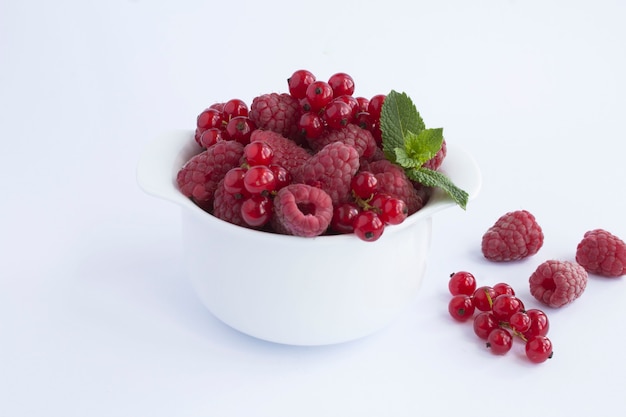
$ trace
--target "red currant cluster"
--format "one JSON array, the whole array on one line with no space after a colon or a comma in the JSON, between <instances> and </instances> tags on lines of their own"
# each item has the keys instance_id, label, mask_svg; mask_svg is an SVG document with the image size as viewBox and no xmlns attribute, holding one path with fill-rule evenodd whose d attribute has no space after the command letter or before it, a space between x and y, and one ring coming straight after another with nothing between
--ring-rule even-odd
<instances>
[{"instance_id":1,"label":"red currant cluster","mask_svg":"<svg viewBox=\"0 0 626 417\"><path fill-rule=\"evenodd\" d=\"M245 145L249 142L252 131L256 129L255 123L248 117L249 109L247 105L244 101L235 98L223 103L215 103L200 113L197 118L197 125L195 133L195 139L198 144L204 148L208 148L214 144L221 140L235 140Z\"/></svg>"},{"instance_id":2,"label":"red currant cluster","mask_svg":"<svg viewBox=\"0 0 626 417\"><path fill-rule=\"evenodd\" d=\"M244 148L245 163L228 171L224 178L224 190L242 201L241 206L241 216L248 225L259 228L268 223L272 215L273 204L272 195L291 182L291 175L285 168L280 165L272 163L273 155L273 150L266 142L250 142Z\"/></svg>"},{"instance_id":3,"label":"red currant cluster","mask_svg":"<svg viewBox=\"0 0 626 417\"><path fill-rule=\"evenodd\" d=\"M354 201L340 204L335 207L331 224L331 228L339 233L354 233L361 239L367 241L377 240L382 234L386 224L394 225L402 223L408 217L408 208L404 200L396 198L378 190L378 179L374 174L368 171L360 171L351 179L351 188Z\"/></svg>"},{"instance_id":4,"label":"red currant cluster","mask_svg":"<svg viewBox=\"0 0 626 417\"><path fill-rule=\"evenodd\" d=\"M499 283L492 286L477 287L477 283L473 274L462 271L451 274L448 287L452 297L448 306L449 313L455 320L463 322L473 319L473 326L475 334L480 338L486 341L486 345L494 354L503 355L512 348L514 336L525 342L525 354L531 362L540 363L552 357L552 342L546 337L549 327L549 322L547 316L542 310L536 309L526 310L523 303L516 295L512 287L505 283ZM474 314L477 309L479 314Z\"/></svg>"},{"instance_id":5,"label":"red currant cluster","mask_svg":"<svg viewBox=\"0 0 626 417\"><path fill-rule=\"evenodd\" d=\"M316 139L323 135L326 129L340 129L348 124L353 123L371 132L380 146L382 139L379 122L382 107L386 94L375 95L370 99L363 97L354 97L355 85L353 78L345 73L337 73L333 75L326 81L318 80L309 70L296 70L288 80L289 94L300 101L302 113L298 123L298 127L303 136L309 139Z\"/></svg>"}]
</instances>

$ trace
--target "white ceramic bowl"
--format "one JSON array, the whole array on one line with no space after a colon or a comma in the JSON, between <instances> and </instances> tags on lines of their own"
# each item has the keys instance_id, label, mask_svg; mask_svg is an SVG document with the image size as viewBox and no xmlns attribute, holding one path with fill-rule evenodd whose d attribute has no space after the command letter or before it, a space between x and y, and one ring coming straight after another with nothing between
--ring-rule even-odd
<instances>
[{"instance_id":1,"label":"white ceramic bowl","mask_svg":"<svg viewBox=\"0 0 626 417\"><path fill-rule=\"evenodd\" d=\"M146 149L138 165L137 174L139 184L146 193L175 203L182 208L183 243L189 279L203 303L220 320L243 333L272 342L296 345L326 345L357 339L373 333L387 325L415 298L424 276L431 240L433 215L441 210L457 206L442 192L437 189L425 207L397 226L387 226L381 238L374 242L363 242L353 235L325 236L310 238L281 235L247 229L220 220L203 211L179 192L175 181L177 171L198 149L191 131L174 131L161 136ZM474 198L480 189L481 177L477 164L468 153L448 143L448 153L441 170Z\"/></svg>"}]
</instances>

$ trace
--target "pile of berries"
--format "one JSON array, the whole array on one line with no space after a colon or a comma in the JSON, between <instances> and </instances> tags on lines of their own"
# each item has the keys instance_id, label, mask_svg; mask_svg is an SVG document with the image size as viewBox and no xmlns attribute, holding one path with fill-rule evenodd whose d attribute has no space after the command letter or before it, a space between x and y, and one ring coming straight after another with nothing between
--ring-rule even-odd
<instances>
[{"instance_id":1,"label":"pile of berries","mask_svg":"<svg viewBox=\"0 0 626 417\"><path fill-rule=\"evenodd\" d=\"M515 294L514 290L509 284L499 283L492 286L482 286L477 288L477 281L472 273L465 271L451 273L448 287L452 297L448 305L448 311L455 320L462 322L473 320L474 333L481 339L485 341L485 345L493 354L502 355L510 351L513 346L514 339L518 339L525 343L525 352L528 359L534 363L544 362L553 356L552 344L547 335L549 328L549 321L545 312L539 309L525 309L524 304Z\"/></svg>"},{"instance_id":2,"label":"pile of berries","mask_svg":"<svg viewBox=\"0 0 626 417\"><path fill-rule=\"evenodd\" d=\"M196 121L195 140L199 146L198 153L189 159L177 174L177 182L181 192L204 210L221 219L240 226L271 232L308 237L330 234L353 233L365 241L374 241L381 237L386 225L396 225L423 207L432 192L432 188L410 181L403 169L384 158L380 117L386 95L381 94L368 98L355 96L355 82L349 74L336 73L326 81L319 80L308 70L297 70L287 79L289 93L263 94L253 99L250 106L240 99L214 103L199 114ZM433 170L438 170L446 155L445 140L439 152L423 165Z\"/></svg>"}]
</instances>

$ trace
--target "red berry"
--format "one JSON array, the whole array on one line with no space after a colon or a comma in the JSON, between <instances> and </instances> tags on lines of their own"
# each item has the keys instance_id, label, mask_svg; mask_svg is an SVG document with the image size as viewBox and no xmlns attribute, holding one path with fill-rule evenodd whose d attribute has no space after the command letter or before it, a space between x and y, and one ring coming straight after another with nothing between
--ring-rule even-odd
<instances>
[{"instance_id":1,"label":"red berry","mask_svg":"<svg viewBox=\"0 0 626 417\"><path fill-rule=\"evenodd\" d=\"M595 229L586 232L576 248L576 260L587 272L607 277L617 277L626 274L626 243L618 237L603 229Z\"/></svg>"},{"instance_id":2,"label":"red berry","mask_svg":"<svg viewBox=\"0 0 626 417\"><path fill-rule=\"evenodd\" d=\"M224 179L224 188L227 193L234 195L247 195L248 193L244 185L244 177L246 173L246 170L240 167L235 167L230 170L225 174Z\"/></svg>"},{"instance_id":3,"label":"red berry","mask_svg":"<svg viewBox=\"0 0 626 417\"><path fill-rule=\"evenodd\" d=\"M488 286L483 286L478 288L477 288L472 296L475 305L478 310L483 311L491 311L492 307L492 303L496 296L495 292L492 287Z\"/></svg>"},{"instance_id":4,"label":"red berry","mask_svg":"<svg viewBox=\"0 0 626 417\"><path fill-rule=\"evenodd\" d=\"M549 330L549 321L547 315L542 310L536 309L530 309L525 312L530 317L531 321L530 328L525 332L523 334L526 339L528 339L534 336L546 336Z\"/></svg>"},{"instance_id":5,"label":"red berry","mask_svg":"<svg viewBox=\"0 0 626 417\"><path fill-rule=\"evenodd\" d=\"M315 139L320 137L324 132L324 124L321 117L317 114L309 111L302 114L299 120L298 124L298 128L302 136L308 139Z\"/></svg>"},{"instance_id":6,"label":"red berry","mask_svg":"<svg viewBox=\"0 0 626 417\"><path fill-rule=\"evenodd\" d=\"M449 313L455 320L463 322L468 320L472 318L475 310L475 307L470 296L463 294L459 294L454 296L453 296L449 302L448 309Z\"/></svg>"},{"instance_id":7,"label":"red berry","mask_svg":"<svg viewBox=\"0 0 626 417\"><path fill-rule=\"evenodd\" d=\"M337 97L342 95L346 95L350 96L354 93L355 89L355 85L354 80L351 76L345 73L336 73L329 78L328 83L331 87L333 91L334 96Z\"/></svg>"},{"instance_id":8,"label":"red berry","mask_svg":"<svg viewBox=\"0 0 626 417\"><path fill-rule=\"evenodd\" d=\"M505 294L510 295L515 295L515 291L514 290L509 284L505 283L498 283L492 286L496 294L496 296Z\"/></svg>"},{"instance_id":9,"label":"red berry","mask_svg":"<svg viewBox=\"0 0 626 417\"><path fill-rule=\"evenodd\" d=\"M359 103L358 102L356 98L350 95L342 95L338 96L334 95L333 101L340 101L346 103L350 108L351 109L351 113L350 122L353 122L355 120L356 116L360 111Z\"/></svg>"},{"instance_id":10,"label":"red berry","mask_svg":"<svg viewBox=\"0 0 626 417\"><path fill-rule=\"evenodd\" d=\"M359 198L365 200L369 199L376 193L378 184L378 180L376 176L371 172L367 171L360 171L352 178L351 183L351 189L354 194Z\"/></svg>"},{"instance_id":11,"label":"red berry","mask_svg":"<svg viewBox=\"0 0 626 417\"><path fill-rule=\"evenodd\" d=\"M224 103L222 111L223 115L225 121L228 121L234 117L243 116L248 116L249 110L247 104L242 100L234 98Z\"/></svg>"},{"instance_id":12,"label":"red berry","mask_svg":"<svg viewBox=\"0 0 626 417\"><path fill-rule=\"evenodd\" d=\"M509 320L509 325L515 332L519 334L523 334L529 330L531 325L532 321L529 315L522 311L519 311L513 314L512 314Z\"/></svg>"},{"instance_id":13,"label":"red berry","mask_svg":"<svg viewBox=\"0 0 626 417\"><path fill-rule=\"evenodd\" d=\"M369 103L369 99L364 97L359 97L361 96L357 97L356 98L357 102L359 105L359 112L367 112L368 110Z\"/></svg>"},{"instance_id":14,"label":"red berry","mask_svg":"<svg viewBox=\"0 0 626 417\"><path fill-rule=\"evenodd\" d=\"M203 147L207 149L218 142L218 141L223 140L222 134L222 130L218 128L210 128L203 131L200 135L199 140L199 144Z\"/></svg>"},{"instance_id":15,"label":"red berry","mask_svg":"<svg viewBox=\"0 0 626 417\"><path fill-rule=\"evenodd\" d=\"M269 167L262 165L257 165L249 168L244 177L244 186L247 191L252 194L266 194L276 190L276 179L274 173Z\"/></svg>"},{"instance_id":16,"label":"red berry","mask_svg":"<svg viewBox=\"0 0 626 417\"><path fill-rule=\"evenodd\" d=\"M354 223L353 221L354 233L361 239L370 242L378 240L383 233L384 229L384 223L376 213L372 211L361 211L355 218Z\"/></svg>"},{"instance_id":17,"label":"red berry","mask_svg":"<svg viewBox=\"0 0 626 417\"><path fill-rule=\"evenodd\" d=\"M252 195L243 202L241 206L241 216L247 224L253 227L261 227L270 221L272 214L272 200L268 197L260 195Z\"/></svg>"},{"instance_id":18,"label":"red berry","mask_svg":"<svg viewBox=\"0 0 626 417\"><path fill-rule=\"evenodd\" d=\"M513 340L511 333L507 330L502 328L497 328L492 330L487 339L486 346L490 349L492 353L498 355L502 355L506 353L510 350L512 346Z\"/></svg>"},{"instance_id":19,"label":"red berry","mask_svg":"<svg viewBox=\"0 0 626 417\"><path fill-rule=\"evenodd\" d=\"M380 94L374 96L369 100L368 107L368 113L372 116L372 121L377 123L380 119L380 116L382 108L386 95Z\"/></svg>"},{"instance_id":20,"label":"red berry","mask_svg":"<svg viewBox=\"0 0 626 417\"><path fill-rule=\"evenodd\" d=\"M249 166L260 165L270 165L272 161L273 157L273 151L270 145L265 142L257 141L249 143L245 146L244 151L244 155Z\"/></svg>"},{"instance_id":21,"label":"red berry","mask_svg":"<svg viewBox=\"0 0 626 417\"><path fill-rule=\"evenodd\" d=\"M208 108L198 115L197 120L197 127L202 129L217 128L222 128L224 119L222 112L216 109L212 108Z\"/></svg>"},{"instance_id":22,"label":"red berry","mask_svg":"<svg viewBox=\"0 0 626 417\"><path fill-rule=\"evenodd\" d=\"M288 170L282 166L277 164L270 164L269 167L274 174L276 181L276 191L277 191L288 185L292 183L292 176Z\"/></svg>"},{"instance_id":23,"label":"red berry","mask_svg":"<svg viewBox=\"0 0 626 417\"><path fill-rule=\"evenodd\" d=\"M553 354L553 349L551 341L546 336L536 335L538 336L533 336L527 340L526 344L525 349L526 354L529 360L534 363L540 363L544 362L548 359L552 358Z\"/></svg>"},{"instance_id":24,"label":"red berry","mask_svg":"<svg viewBox=\"0 0 626 417\"><path fill-rule=\"evenodd\" d=\"M451 274L448 284L448 289L452 295L462 294L469 295L473 295L477 287L477 283L475 277L472 273L465 271L459 271Z\"/></svg>"},{"instance_id":25,"label":"red berry","mask_svg":"<svg viewBox=\"0 0 626 417\"><path fill-rule=\"evenodd\" d=\"M474 331L477 336L482 339L486 340L491 332L495 329L499 327L499 321L495 318L491 312L483 311L476 315L474 319L473 326Z\"/></svg>"},{"instance_id":26,"label":"red berry","mask_svg":"<svg viewBox=\"0 0 626 417\"><path fill-rule=\"evenodd\" d=\"M255 124L249 118L245 116L232 117L225 127L224 134L227 140L235 140L245 145L249 143L251 134L256 128Z\"/></svg>"},{"instance_id":27,"label":"red berry","mask_svg":"<svg viewBox=\"0 0 626 417\"><path fill-rule=\"evenodd\" d=\"M404 200L393 197L390 197L384 201L380 215L381 218L385 224L393 225L397 225L402 223L408 216L409 211L407 205Z\"/></svg>"},{"instance_id":28,"label":"red berry","mask_svg":"<svg viewBox=\"0 0 626 417\"><path fill-rule=\"evenodd\" d=\"M347 233L352 233L354 230L353 224L356 217L361 211L358 205L350 202L347 202L336 205L333 210L333 216L331 222L331 227L335 232L344 234Z\"/></svg>"},{"instance_id":29,"label":"red berry","mask_svg":"<svg viewBox=\"0 0 626 417\"><path fill-rule=\"evenodd\" d=\"M370 114L366 112L358 112L355 117L355 124L357 124L360 128L368 130L371 132L373 128L373 123L372 123Z\"/></svg>"},{"instance_id":30,"label":"red berry","mask_svg":"<svg viewBox=\"0 0 626 417\"><path fill-rule=\"evenodd\" d=\"M332 100L324 109L323 114L323 118L329 128L334 129L340 129L344 127L351 121L352 115L352 110L348 104L342 101L336 100Z\"/></svg>"},{"instance_id":31,"label":"red berry","mask_svg":"<svg viewBox=\"0 0 626 417\"><path fill-rule=\"evenodd\" d=\"M311 72L307 70L302 69L294 72L288 80L288 88L290 93L293 97L297 99L301 99L305 97L308 86L316 80L315 76Z\"/></svg>"},{"instance_id":32,"label":"red berry","mask_svg":"<svg viewBox=\"0 0 626 417\"><path fill-rule=\"evenodd\" d=\"M515 313L523 310L523 304L520 299L514 296L506 294L496 296L496 297L493 301L492 307L492 311L495 317L499 320L504 322L508 322L511 316Z\"/></svg>"},{"instance_id":33,"label":"red berry","mask_svg":"<svg viewBox=\"0 0 626 417\"><path fill-rule=\"evenodd\" d=\"M317 112L323 109L333 98L333 93L332 88L327 82L321 81L315 81L308 86L306 92L306 99L311 108L311 111Z\"/></svg>"}]
</instances>

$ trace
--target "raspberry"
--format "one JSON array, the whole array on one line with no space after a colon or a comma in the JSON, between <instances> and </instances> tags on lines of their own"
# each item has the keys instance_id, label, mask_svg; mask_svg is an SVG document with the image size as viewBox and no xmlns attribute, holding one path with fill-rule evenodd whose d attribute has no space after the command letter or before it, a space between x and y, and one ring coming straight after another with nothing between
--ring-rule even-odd
<instances>
[{"instance_id":1,"label":"raspberry","mask_svg":"<svg viewBox=\"0 0 626 417\"><path fill-rule=\"evenodd\" d=\"M353 176L359 169L359 158L357 150L353 147L340 142L335 142L327 145L309 159L298 169L294 172L294 182L318 186L328 193L331 197L333 204L338 204L351 200L351 180Z\"/></svg>"},{"instance_id":2,"label":"raspberry","mask_svg":"<svg viewBox=\"0 0 626 417\"><path fill-rule=\"evenodd\" d=\"M309 152L303 148L299 146L294 142L278 133L268 130L262 130L258 129L253 131L250 139L252 143L258 141L269 144L273 153L272 163L279 165L286 169L292 176L294 170L304 164L311 156Z\"/></svg>"},{"instance_id":3,"label":"raspberry","mask_svg":"<svg viewBox=\"0 0 626 417\"><path fill-rule=\"evenodd\" d=\"M239 161L243 154L244 145L236 141L220 141L201 153L194 156L187 161L177 174L177 183L183 195L191 198L197 203L204 206L212 202L214 193L219 182L230 169L239 165Z\"/></svg>"},{"instance_id":4,"label":"raspberry","mask_svg":"<svg viewBox=\"0 0 626 417\"><path fill-rule=\"evenodd\" d=\"M330 224L333 213L333 208L331 197L321 189L304 184L291 184L278 191L274 199L274 215L272 219L272 225L278 233L307 237L319 236L325 232Z\"/></svg>"},{"instance_id":5,"label":"raspberry","mask_svg":"<svg viewBox=\"0 0 626 417\"><path fill-rule=\"evenodd\" d=\"M367 163L362 169L366 169L375 174L378 181L378 192L387 194L393 197L403 200L407 205L410 215L414 213L423 207L427 200L426 195L419 192L408 178L402 168L385 159Z\"/></svg>"},{"instance_id":6,"label":"raspberry","mask_svg":"<svg viewBox=\"0 0 626 417\"><path fill-rule=\"evenodd\" d=\"M217 188L214 194L213 209L213 215L216 217L233 224L240 226L247 227L247 225L241 215L241 206L244 200L241 196L237 196L226 191L224 187L224 180L221 180L218 184Z\"/></svg>"},{"instance_id":7,"label":"raspberry","mask_svg":"<svg viewBox=\"0 0 626 417\"><path fill-rule=\"evenodd\" d=\"M536 254L543 244L544 236L541 228L536 221L535 217L529 212L524 209L504 214L496 222L482 237L482 252L485 258L492 261L507 261L518 260Z\"/></svg>"},{"instance_id":8,"label":"raspberry","mask_svg":"<svg viewBox=\"0 0 626 417\"><path fill-rule=\"evenodd\" d=\"M447 146L445 138L442 143L442 147L440 149L435 155L434 157L424 163L422 167L428 168L435 171L439 169L443 162L447 154Z\"/></svg>"},{"instance_id":9,"label":"raspberry","mask_svg":"<svg viewBox=\"0 0 626 417\"><path fill-rule=\"evenodd\" d=\"M298 133L298 123L300 116L300 108L299 101L290 95L285 93L272 93L259 96L253 99L250 108L248 117L255 123L258 128L274 131L288 138L294 138Z\"/></svg>"},{"instance_id":10,"label":"raspberry","mask_svg":"<svg viewBox=\"0 0 626 417\"><path fill-rule=\"evenodd\" d=\"M321 137L314 139L308 139L309 146L315 151L317 151L330 143L337 142L341 142L354 147L358 152L360 157L367 159L375 155L377 147L375 140L371 132L351 123L338 130L331 129L324 133Z\"/></svg>"},{"instance_id":11,"label":"raspberry","mask_svg":"<svg viewBox=\"0 0 626 417\"><path fill-rule=\"evenodd\" d=\"M529 281L531 294L539 301L551 307L558 308L570 303L579 297L585 290L588 278L587 271L581 266L575 263L567 261L549 260L542 263L530 277Z\"/></svg>"},{"instance_id":12,"label":"raspberry","mask_svg":"<svg viewBox=\"0 0 626 417\"><path fill-rule=\"evenodd\" d=\"M603 229L595 229L585 233L576 250L576 260L587 272L610 277L616 277L626 274L626 244L616 236Z\"/></svg>"}]
</instances>

